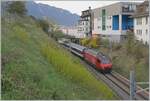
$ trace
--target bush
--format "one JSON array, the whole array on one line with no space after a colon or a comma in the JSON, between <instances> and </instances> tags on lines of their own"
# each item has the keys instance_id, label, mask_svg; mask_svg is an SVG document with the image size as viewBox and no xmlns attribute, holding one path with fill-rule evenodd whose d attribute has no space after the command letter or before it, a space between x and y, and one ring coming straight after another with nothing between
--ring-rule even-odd
<instances>
[{"instance_id":1,"label":"bush","mask_svg":"<svg viewBox=\"0 0 150 101\"><path fill-rule=\"evenodd\" d=\"M108 48L109 46L109 39L105 39L101 40L101 42L102 46L103 44L103 47Z\"/></svg>"},{"instance_id":2,"label":"bush","mask_svg":"<svg viewBox=\"0 0 150 101\"><path fill-rule=\"evenodd\" d=\"M93 48L98 48L98 47L100 44L100 38L83 38L82 40L81 38L81 42L80 40L81 45Z\"/></svg>"},{"instance_id":3,"label":"bush","mask_svg":"<svg viewBox=\"0 0 150 101\"><path fill-rule=\"evenodd\" d=\"M49 27L49 23L45 20L40 19L36 21L38 22L38 24L42 29L42 30L48 34Z\"/></svg>"},{"instance_id":4,"label":"bush","mask_svg":"<svg viewBox=\"0 0 150 101\"><path fill-rule=\"evenodd\" d=\"M25 15L27 11L25 6L25 2L21 1L12 1L9 5L7 10L9 10L7 11L13 14L24 15Z\"/></svg>"},{"instance_id":5,"label":"bush","mask_svg":"<svg viewBox=\"0 0 150 101\"><path fill-rule=\"evenodd\" d=\"M98 47L100 44L100 39L98 38L92 38L89 43L88 46L92 48L98 48Z\"/></svg>"},{"instance_id":6,"label":"bush","mask_svg":"<svg viewBox=\"0 0 150 101\"><path fill-rule=\"evenodd\" d=\"M81 45L85 46L89 46L88 45L90 41L90 38L85 38L81 39Z\"/></svg>"},{"instance_id":7,"label":"bush","mask_svg":"<svg viewBox=\"0 0 150 101\"><path fill-rule=\"evenodd\" d=\"M114 43L113 45L112 43L112 47L114 51L119 50L122 48L122 45L118 43Z\"/></svg>"},{"instance_id":8,"label":"bush","mask_svg":"<svg viewBox=\"0 0 150 101\"><path fill-rule=\"evenodd\" d=\"M58 40L60 38L65 38L63 37L68 38L66 37L65 36L62 32L58 30L59 31L56 31L50 32L51 37L55 39L56 40Z\"/></svg>"},{"instance_id":9,"label":"bush","mask_svg":"<svg viewBox=\"0 0 150 101\"><path fill-rule=\"evenodd\" d=\"M133 48L132 53L136 59L138 63L140 59L144 57L143 54L143 50L142 46L143 48L142 44L139 43L135 43L134 47Z\"/></svg>"}]
</instances>

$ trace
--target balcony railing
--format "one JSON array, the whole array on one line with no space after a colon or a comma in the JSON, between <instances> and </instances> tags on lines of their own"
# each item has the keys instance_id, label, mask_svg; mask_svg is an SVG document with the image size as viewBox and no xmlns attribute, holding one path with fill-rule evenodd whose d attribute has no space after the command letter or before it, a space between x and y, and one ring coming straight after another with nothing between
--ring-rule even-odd
<instances>
[{"instance_id":1,"label":"balcony railing","mask_svg":"<svg viewBox=\"0 0 150 101\"><path fill-rule=\"evenodd\" d=\"M122 12L135 12L135 9L127 7L122 7Z\"/></svg>"}]
</instances>

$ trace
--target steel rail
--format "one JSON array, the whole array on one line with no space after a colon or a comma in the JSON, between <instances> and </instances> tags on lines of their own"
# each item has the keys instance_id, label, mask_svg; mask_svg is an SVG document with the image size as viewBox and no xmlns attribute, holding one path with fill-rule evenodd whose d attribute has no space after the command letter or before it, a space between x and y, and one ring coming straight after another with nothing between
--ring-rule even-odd
<instances>
[{"instance_id":1,"label":"steel rail","mask_svg":"<svg viewBox=\"0 0 150 101\"><path fill-rule=\"evenodd\" d=\"M130 81L126 78L118 73L113 71L113 72L110 74L121 82L125 84L129 89L130 87ZM136 95L143 97L143 99L149 99L149 93L147 91L143 91L143 92L138 93L138 91ZM142 90L143 89L139 86L136 86L137 91L138 90Z\"/></svg>"},{"instance_id":2,"label":"steel rail","mask_svg":"<svg viewBox=\"0 0 150 101\"><path fill-rule=\"evenodd\" d=\"M80 59L82 64L87 65L85 66L88 71L92 73L95 77L96 78L99 80L101 80L105 82L110 88L114 90L119 97L124 100L129 100L130 96L130 89L129 80L118 73L113 71L112 72L111 74L103 74L101 73L89 63L87 64L88 63ZM135 99L138 100L147 100L150 99L145 96L148 96L142 93L139 93L135 95ZM139 85L138 87L137 85L137 89L140 89ZM147 91L146 94L148 94ZM74 55L76 56L75 53Z\"/></svg>"}]
</instances>

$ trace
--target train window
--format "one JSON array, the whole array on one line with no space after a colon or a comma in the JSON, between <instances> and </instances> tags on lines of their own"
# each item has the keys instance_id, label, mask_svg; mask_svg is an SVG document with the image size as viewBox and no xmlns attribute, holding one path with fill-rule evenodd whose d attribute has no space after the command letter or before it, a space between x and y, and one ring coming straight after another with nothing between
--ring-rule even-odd
<instances>
[{"instance_id":1,"label":"train window","mask_svg":"<svg viewBox=\"0 0 150 101\"><path fill-rule=\"evenodd\" d=\"M75 48L71 48L74 50L79 53L80 53L82 52L78 50Z\"/></svg>"},{"instance_id":2,"label":"train window","mask_svg":"<svg viewBox=\"0 0 150 101\"><path fill-rule=\"evenodd\" d=\"M98 62L100 63L100 60L98 58L97 61Z\"/></svg>"},{"instance_id":3,"label":"train window","mask_svg":"<svg viewBox=\"0 0 150 101\"><path fill-rule=\"evenodd\" d=\"M101 62L105 64L110 63L110 61L108 57L101 53L100 53L98 57L101 61Z\"/></svg>"}]
</instances>

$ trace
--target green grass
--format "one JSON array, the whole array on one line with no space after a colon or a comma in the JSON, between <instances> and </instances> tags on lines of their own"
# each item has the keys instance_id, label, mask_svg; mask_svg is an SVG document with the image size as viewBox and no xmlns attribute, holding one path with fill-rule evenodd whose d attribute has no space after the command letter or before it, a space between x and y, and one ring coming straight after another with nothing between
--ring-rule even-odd
<instances>
[{"instance_id":1,"label":"green grass","mask_svg":"<svg viewBox=\"0 0 150 101\"><path fill-rule=\"evenodd\" d=\"M89 74L89 73L79 62L79 60L76 60L67 53L63 49L59 50L59 48L55 45L51 46L50 42L49 44L42 45L42 50L41 50L43 54L47 59L47 60L55 66L57 71L61 73L66 77L75 83L77 83L83 86L84 87L86 87L91 90L89 91L95 92L95 94L98 94L99 91L105 92L109 92L108 93L103 95L104 94L100 94L99 96L107 98L113 98L113 97L108 88L104 87L104 85L101 81L101 84L95 80L91 74ZM57 48L57 52L56 50Z\"/></svg>"},{"instance_id":2,"label":"green grass","mask_svg":"<svg viewBox=\"0 0 150 101\"><path fill-rule=\"evenodd\" d=\"M45 34L41 29L37 26L35 21L28 17L22 17L24 18L17 17L15 18L6 16L2 18L2 51L1 49L2 57L2 99L8 99L6 100L13 99L15 100L20 99L40 99L44 100L51 99L117 99L116 95L111 90L111 89L102 82L97 80L86 70L84 66L80 64L79 59L72 57L72 55L63 49L54 41Z\"/></svg>"}]
</instances>

